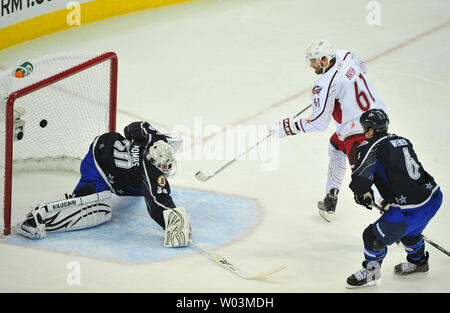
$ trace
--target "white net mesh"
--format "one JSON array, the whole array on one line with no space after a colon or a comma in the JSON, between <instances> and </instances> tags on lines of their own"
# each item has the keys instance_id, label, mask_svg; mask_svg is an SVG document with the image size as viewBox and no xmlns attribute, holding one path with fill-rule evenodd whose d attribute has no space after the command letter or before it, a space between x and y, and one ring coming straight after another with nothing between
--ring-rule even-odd
<instances>
[{"instance_id":1,"label":"white net mesh","mask_svg":"<svg viewBox=\"0 0 450 313\"><path fill-rule=\"evenodd\" d=\"M16 99L14 106L15 110L26 110L21 119L25 122L22 139L13 142L13 166L14 172L19 171L62 169L78 171L81 159L86 155L90 144L97 135L109 131L110 123L111 89L111 59L106 59L93 66L88 62L99 57L102 53L81 53L77 52L52 55L46 56L30 61L34 68L31 74L23 78L14 78L15 68L0 72L0 138L2 138L0 146L0 182L1 230L4 228L4 206L4 198L10 196L5 190L5 159L6 147L5 143L6 133L6 103L13 93L25 90L31 86L37 86L31 92ZM52 77L59 77L62 72L72 74L42 88L41 83ZM71 69L76 68L81 64L86 64L76 73L71 73Z\"/></svg>"}]
</instances>

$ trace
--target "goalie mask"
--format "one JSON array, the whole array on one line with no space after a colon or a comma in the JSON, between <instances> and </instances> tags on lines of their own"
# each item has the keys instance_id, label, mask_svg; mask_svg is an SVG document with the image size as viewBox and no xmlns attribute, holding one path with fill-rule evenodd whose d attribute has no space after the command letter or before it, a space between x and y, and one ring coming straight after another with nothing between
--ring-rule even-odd
<instances>
[{"instance_id":1,"label":"goalie mask","mask_svg":"<svg viewBox=\"0 0 450 313\"><path fill-rule=\"evenodd\" d=\"M157 168L167 176L175 175L176 171L176 161L174 157L174 153L172 148L169 144L162 140L159 140L149 147L146 157L149 162Z\"/></svg>"}]
</instances>

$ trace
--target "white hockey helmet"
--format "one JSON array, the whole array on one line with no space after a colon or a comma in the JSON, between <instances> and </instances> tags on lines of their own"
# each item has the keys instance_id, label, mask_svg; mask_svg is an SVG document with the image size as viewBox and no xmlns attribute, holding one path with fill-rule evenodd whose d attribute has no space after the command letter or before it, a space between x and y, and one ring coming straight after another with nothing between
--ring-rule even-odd
<instances>
[{"instance_id":1,"label":"white hockey helmet","mask_svg":"<svg viewBox=\"0 0 450 313\"><path fill-rule=\"evenodd\" d=\"M329 61L335 57L334 50L332 46L330 45L328 41L324 40L320 40L316 42L315 42L308 47L306 51L306 61L307 65L309 65L311 60L314 59L318 62L321 67L320 61L324 58L322 57L326 57Z\"/></svg>"},{"instance_id":2,"label":"white hockey helmet","mask_svg":"<svg viewBox=\"0 0 450 313\"><path fill-rule=\"evenodd\" d=\"M159 140L149 147L146 157L149 162L157 168L167 176L170 176L175 174L177 168L173 150L172 146L162 140Z\"/></svg>"}]
</instances>

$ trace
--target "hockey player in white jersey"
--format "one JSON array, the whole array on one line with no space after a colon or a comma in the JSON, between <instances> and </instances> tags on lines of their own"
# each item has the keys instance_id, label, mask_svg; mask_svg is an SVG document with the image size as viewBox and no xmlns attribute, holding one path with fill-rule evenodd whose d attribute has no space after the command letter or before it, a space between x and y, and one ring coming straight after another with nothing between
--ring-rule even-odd
<instances>
[{"instance_id":1,"label":"hockey player in white jersey","mask_svg":"<svg viewBox=\"0 0 450 313\"><path fill-rule=\"evenodd\" d=\"M351 167L356 163L356 148L364 139L362 128L359 121L361 114L369 109L378 108L385 110L385 106L377 91L366 76L367 70L366 66L357 56L346 50L333 49L326 40L319 40L308 47L306 53L306 62L321 77L315 81L310 94L311 98L312 114L307 118L287 118L270 126L270 130L273 138L281 138L286 136L326 130L333 118L336 126L336 132L331 136L328 150L329 158L328 177L326 187L326 197L318 203L319 214L328 221L336 209L338 193L345 175L347 159Z\"/></svg>"}]
</instances>

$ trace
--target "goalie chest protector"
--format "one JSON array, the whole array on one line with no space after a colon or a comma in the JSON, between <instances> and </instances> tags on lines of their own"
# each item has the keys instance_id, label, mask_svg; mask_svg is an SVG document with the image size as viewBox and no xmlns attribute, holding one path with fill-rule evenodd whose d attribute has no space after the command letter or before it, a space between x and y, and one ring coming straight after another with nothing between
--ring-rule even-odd
<instances>
[{"instance_id":1,"label":"goalie chest protector","mask_svg":"<svg viewBox=\"0 0 450 313\"><path fill-rule=\"evenodd\" d=\"M107 133L98 137L94 150L95 159L108 182L112 187L117 195L122 196L143 196L142 186L145 175L142 167L146 166L149 175L158 177L163 174L155 167L149 163L145 156L146 145L140 142L127 140L120 133Z\"/></svg>"}]
</instances>

